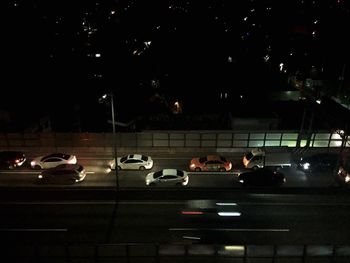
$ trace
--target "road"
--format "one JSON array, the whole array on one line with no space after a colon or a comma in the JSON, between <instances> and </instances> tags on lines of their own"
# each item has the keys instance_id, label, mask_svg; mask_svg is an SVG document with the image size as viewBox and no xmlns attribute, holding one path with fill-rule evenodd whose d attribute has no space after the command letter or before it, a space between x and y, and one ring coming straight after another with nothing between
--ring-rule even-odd
<instances>
[{"instance_id":1,"label":"road","mask_svg":"<svg viewBox=\"0 0 350 263\"><path fill-rule=\"evenodd\" d=\"M228 199L207 200L203 199L181 200L121 200L116 204L112 201L82 201L20 202L0 203L1 240L10 243L37 243L41 244L66 242L71 243L110 243L143 242L170 243L181 244L185 243L252 244L341 244L349 242L350 230L347 226L350 218L350 200L348 196L296 195L268 195L264 194L246 195L237 195L233 192Z\"/></svg>"},{"instance_id":2,"label":"road","mask_svg":"<svg viewBox=\"0 0 350 263\"><path fill-rule=\"evenodd\" d=\"M84 181L78 184L72 186L66 185L64 187L115 187L115 175L108 167L109 158L102 157L80 157L79 161L87 171L87 175ZM237 175L240 169L234 169L229 173L219 172L189 172L190 179L188 187L206 187L221 188L242 187L237 180ZM287 181L283 187L330 187L337 186L331 171L320 172L316 174L308 175L294 168L283 168L282 170L285 174ZM24 166L13 170L0 170L0 187L15 186L33 186L38 187L37 178L40 171L32 170L27 162ZM175 168L184 170L188 170L189 157L182 157L179 155L172 156L158 157L154 158L154 166L151 171L157 171L164 168ZM133 187L142 188L146 187L145 182L145 176L149 171L122 171L118 171L118 178L120 187ZM242 154L238 153L229 155L230 159L237 163ZM41 187L52 187L52 185L45 185Z\"/></svg>"}]
</instances>

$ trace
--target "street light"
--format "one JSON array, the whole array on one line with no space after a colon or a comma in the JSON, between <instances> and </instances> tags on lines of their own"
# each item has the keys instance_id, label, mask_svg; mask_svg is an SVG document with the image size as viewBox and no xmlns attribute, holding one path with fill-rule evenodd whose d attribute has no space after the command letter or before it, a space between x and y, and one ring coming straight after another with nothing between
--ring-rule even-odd
<instances>
[{"instance_id":1,"label":"street light","mask_svg":"<svg viewBox=\"0 0 350 263\"><path fill-rule=\"evenodd\" d=\"M112 120L113 138L113 147L114 153L115 167L116 185L116 190L120 189L119 188L119 184L117 159L117 154L116 137L115 122L114 103L114 95L111 93L107 94L103 94L101 98L99 98L99 103L105 103L109 97L110 101L111 107Z\"/></svg>"}]
</instances>

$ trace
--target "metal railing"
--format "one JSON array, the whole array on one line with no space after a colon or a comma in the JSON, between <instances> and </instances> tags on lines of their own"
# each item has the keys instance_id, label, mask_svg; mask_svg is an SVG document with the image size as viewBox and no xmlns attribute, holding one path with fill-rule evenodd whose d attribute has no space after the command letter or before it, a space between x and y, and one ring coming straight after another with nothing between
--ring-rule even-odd
<instances>
[{"instance_id":1,"label":"metal railing","mask_svg":"<svg viewBox=\"0 0 350 263\"><path fill-rule=\"evenodd\" d=\"M338 133L322 132L316 132L311 134L307 137L301 136L297 131L262 131L258 132L236 131L153 131L151 132L129 133L116 133L116 139L117 147L133 147L142 148L146 147L171 148L234 148L261 147L302 147L306 146L313 147L325 147L329 148L342 146L342 142L346 142L344 147L350 147L347 134L343 139ZM56 148L61 147L111 147L113 144L113 133L39 133L35 134L29 133L2 133L0 136L0 148L31 147L52 147Z\"/></svg>"}]
</instances>

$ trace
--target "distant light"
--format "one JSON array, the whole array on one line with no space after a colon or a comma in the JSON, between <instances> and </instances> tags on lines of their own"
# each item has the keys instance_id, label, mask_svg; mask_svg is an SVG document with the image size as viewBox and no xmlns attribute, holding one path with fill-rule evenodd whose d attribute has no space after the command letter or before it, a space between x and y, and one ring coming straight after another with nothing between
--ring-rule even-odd
<instances>
[{"instance_id":1,"label":"distant light","mask_svg":"<svg viewBox=\"0 0 350 263\"><path fill-rule=\"evenodd\" d=\"M105 94L101 97L104 99L108 98L107 97L107 94Z\"/></svg>"},{"instance_id":2,"label":"distant light","mask_svg":"<svg viewBox=\"0 0 350 263\"><path fill-rule=\"evenodd\" d=\"M314 24L317 24L318 22L318 20L316 20L315 19Z\"/></svg>"},{"instance_id":3,"label":"distant light","mask_svg":"<svg viewBox=\"0 0 350 263\"><path fill-rule=\"evenodd\" d=\"M96 53L95 56L97 58L101 57L101 54L100 53Z\"/></svg>"},{"instance_id":4,"label":"distant light","mask_svg":"<svg viewBox=\"0 0 350 263\"><path fill-rule=\"evenodd\" d=\"M216 205L221 206L237 206L237 203L223 203L219 202L221 203L216 203Z\"/></svg>"},{"instance_id":5,"label":"distant light","mask_svg":"<svg viewBox=\"0 0 350 263\"><path fill-rule=\"evenodd\" d=\"M243 95L240 95L240 98L243 99Z\"/></svg>"},{"instance_id":6,"label":"distant light","mask_svg":"<svg viewBox=\"0 0 350 263\"><path fill-rule=\"evenodd\" d=\"M113 10L111 11L111 15L113 15L117 12L114 10Z\"/></svg>"},{"instance_id":7,"label":"distant light","mask_svg":"<svg viewBox=\"0 0 350 263\"><path fill-rule=\"evenodd\" d=\"M255 12L255 9L254 8L249 11L251 12Z\"/></svg>"},{"instance_id":8,"label":"distant light","mask_svg":"<svg viewBox=\"0 0 350 263\"><path fill-rule=\"evenodd\" d=\"M244 17L244 19L242 20L247 21L248 17Z\"/></svg>"},{"instance_id":9,"label":"distant light","mask_svg":"<svg viewBox=\"0 0 350 263\"><path fill-rule=\"evenodd\" d=\"M228 61L230 63L233 61L231 56L228 56L227 62Z\"/></svg>"},{"instance_id":10,"label":"distant light","mask_svg":"<svg viewBox=\"0 0 350 263\"><path fill-rule=\"evenodd\" d=\"M241 213L239 212L218 212L218 215L221 216L237 217L241 216Z\"/></svg>"},{"instance_id":11,"label":"distant light","mask_svg":"<svg viewBox=\"0 0 350 263\"><path fill-rule=\"evenodd\" d=\"M316 103L321 104L321 99L317 99L316 102Z\"/></svg>"},{"instance_id":12,"label":"distant light","mask_svg":"<svg viewBox=\"0 0 350 263\"><path fill-rule=\"evenodd\" d=\"M146 41L143 43L147 46L145 47L149 47L151 45L152 41Z\"/></svg>"},{"instance_id":13,"label":"distant light","mask_svg":"<svg viewBox=\"0 0 350 263\"><path fill-rule=\"evenodd\" d=\"M283 70L284 63L280 63L279 65L280 71L284 71Z\"/></svg>"},{"instance_id":14,"label":"distant light","mask_svg":"<svg viewBox=\"0 0 350 263\"><path fill-rule=\"evenodd\" d=\"M181 214L186 215L201 215L204 213L200 211L181 211Z\"/></svg>"},{"instance_id":15,"label":"distant light","mask_svg":"<svg viewBox=\"0 0 350 263\"><path fill-rule=\"evenodd\" d=\"M244 246L224 246L225 251L226 250L235 251L244 251Z\"/></svg>"}]
</instances>

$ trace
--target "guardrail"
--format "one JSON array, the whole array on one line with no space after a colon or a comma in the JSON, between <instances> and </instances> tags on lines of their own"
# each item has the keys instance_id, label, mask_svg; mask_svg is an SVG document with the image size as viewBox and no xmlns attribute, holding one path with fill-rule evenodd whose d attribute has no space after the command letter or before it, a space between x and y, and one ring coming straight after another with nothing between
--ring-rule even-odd
<instances>
[{"instance_id":1,"label":"guardrail","mask_svg":"<svg viewBox=\"0 0 350 263\"><path fill-rule=\"evenodd\" d=\"M208 262L273 262L294 263L298 262L347 263L350 261L350 245L244 245L240 244L234 245L207 244L176 245L148 243L124 243L122 244L69 244L59 245L55 244L35 245L3 245L1 254L3 259L8 259L12 262L121 262L141 262L145 263L150 262L199 262L203 263Z\"/></svg>"}]
</instances>

